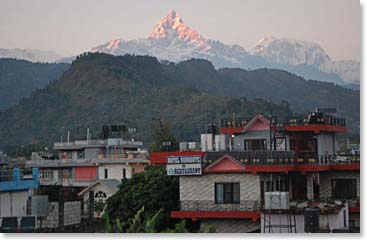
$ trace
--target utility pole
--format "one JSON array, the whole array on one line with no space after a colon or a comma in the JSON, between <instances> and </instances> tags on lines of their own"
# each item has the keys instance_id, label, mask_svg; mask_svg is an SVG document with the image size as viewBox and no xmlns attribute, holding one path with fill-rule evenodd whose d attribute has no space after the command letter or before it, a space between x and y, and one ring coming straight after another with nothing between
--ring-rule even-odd
<instances>
[{"instance_id":1,"label":"utility pole","mask_svg":"<svg viewBox=\"0 0 367 240\"><path fill-rule=\"evenodd\" d=\"M64 229L64 193L62 187L61 187L59 191L58 204L58 212L59 228L62 233Z\"/></svg>"},{"instance_id":2,"label":"utility pole","mask_svg":"<svg viewBox=\"0 0 367 240\"><path fill-rule=\"evenodd\" d=\"M272 150L272 111L270 114L270 123L269 136L270 138L269 137L270 145L270 150Z\"/></svg>"}]
</instances>

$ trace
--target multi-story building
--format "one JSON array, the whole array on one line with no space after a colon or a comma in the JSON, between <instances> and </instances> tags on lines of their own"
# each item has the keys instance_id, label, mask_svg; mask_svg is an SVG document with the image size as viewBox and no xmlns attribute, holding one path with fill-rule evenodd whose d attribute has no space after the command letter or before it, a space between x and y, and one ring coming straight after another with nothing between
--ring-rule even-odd
<instances>
[{"instance_id":1,"label":"multi-story building","mask_svg":"<svg viewBox=\"0 0 367 240\"><path fill-rule=\"evenodd\" d=\"M221 134L216 135L209 131L201 136L201 151L169 152L151 153L151 164L167 164L167 175L179 175L181 210L170 213L173 218L189 218L193 220L200 220L201 226L215 225L217 232L304 232L345 230L359 225L360 168L358 155L339 162L337 155L335 134L347 131L344 119L316 112L309 114L303 118L290 118L283 121L268 120L263 116L259 115L248 121L236 122L222 121Z\"/></svg>"},{"instance_id":2,"label":"multi-story building","mask_svg":"<svg viewBox=\"0 0 367 240\"><path fill-rule=\"evenodd\" d=\"M139 141L129 140L124 140L119 132L108 131L109 127L104 126L103 131L104 139L95 140L90 138L89 133L86 140L59 142L54 142L54 148L57 152L55 159L51 160L49 157L41 159L34 159L26 162L26 166L39 168L39 178L41 190L45 190L55 185L63 187L66 192L70 193L74 196L79 193L79 197L85 194L84 200L87 201L89 197L89 191L93 191L96 186L106 187L106 191L101 193L101 190L95 192L95 198L101 200L106 200L110 194L111 189L107 188L113 183L113 190L116 191L116 186L120 184L122 179L130 178L136 173L144 171L144 167L150 163L146 149L144 149L143 143ZM119 131L119 126L111 126L111 129L115 128ZM99 183L108 183L107 185ZM36 153L33 158L37 157Z\"/></svg>"},{"instance_id":3,"label":"multi-story building","mask_svg":"<svg viewBox=\"0 0 367 240\"><path fill-rule=\"evenodd\" d=\"M0 226L3 231L2 232L10 231L11 232L17 230L22 222L21 219L26 219L31 213L31 199L39 185L38 172L37 168L30 169L10 168L1 168L0 171Z\"/></svg>"},{"instance_id":4,"label":"multi-story building","mask_svg":"<svg viewBox=\"0 0 367 240\"><path fill-rule=\"evenodd\" d=\"M134 141L127 141L115 138L111 138L100 140L90 140L70 142L58 142L54 143L54 149L58 151L58 159L52 160L45 160L41 159L28 161L25 165L33 167L38 167L40 172L40 186L55 185L61 185L65 187L86 187L96 180L101 179L115 179L120 181L125 178L130 178L134 173L138 173L144 171L144 166L149 163L146 150L141 149L143 146L142 142Z\"/></svg>"}]
</instances>

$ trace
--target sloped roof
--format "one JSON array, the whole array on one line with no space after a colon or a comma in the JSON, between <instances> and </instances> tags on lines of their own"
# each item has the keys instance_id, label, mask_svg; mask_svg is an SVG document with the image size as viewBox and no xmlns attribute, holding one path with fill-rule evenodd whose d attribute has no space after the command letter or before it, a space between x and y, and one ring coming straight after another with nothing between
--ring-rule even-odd
<instances>
[{"instance_id":1,"label":"sloped roof","mask_svg":"<svg viewBox=\"0 0 367 240\"><path fill-rule=\"evenodd\" d=\"M270 127L270 121L266 119L263 115L259 114L260 115L257 115L248 122L244 128L242 132L247 132L245 131L251 130L251 129L258 121L262 123L264 125L266 125Z\"/></svg>"},{"instance_id":2,"label":"sloped roof","mask_svg":"<svg viewBox=\"0 0 367 240\"><path fill-rule=\"evenodd\" d=\"M236 171L241 171L245 170L245 165L230 155L228 154L226 154L211 164L206 167L205 170L209 172L211 171L213 172L217 172Z\"/></svg>"},{"instance_id":3,"label":"sloped roof","mask_svg":"<svg viewBox=\"0 0 367 240\"><path fill-rule=\"evenodd\" d=\"M84 194L84 193L88 191L96 185L98 184L102 184L114 191L116 191L118 190L118 186L121 182L115 179L99 179L77 194L80 196Z\"/></svg>"}]
</instances>

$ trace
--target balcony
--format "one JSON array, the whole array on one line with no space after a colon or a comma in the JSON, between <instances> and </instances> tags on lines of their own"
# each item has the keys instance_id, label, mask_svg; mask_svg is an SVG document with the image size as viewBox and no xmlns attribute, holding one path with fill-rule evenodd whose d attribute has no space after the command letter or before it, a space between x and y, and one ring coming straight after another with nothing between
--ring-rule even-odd
<instances>
[{"instance_id":1,"label":"balcony","mask_svg":"<svg viewBox=\"0 0 367 240\"><path fill-rule=\"evenodd\" d=\"M171 211L171 218L190 218L194 221L201 218L227 218L234 219L232 218L241 219L250 219L253 221L257 221L260 219L260 215L259 206L260 202L256 200L243 200L238 203L230 204L218 204L213 201L208 200L200 201L189 200L185 201L180 201L180 211Z\"/></svg>"},{"instance_id":2,"label":"balcony","mask_svg":"<svg viewBox=\"0 0 367 240\"><path fill-rule=\"evenodd\" d=\"M139 141L129 141L117 138L108 138L110 139L98 140L82 140L71 142L55 142L54 145L54 149L57 150L65 150L80 149L94 147L105 147L109 146L114 147L112 146L131 147L142 147L143 143Z\"/></svg>"},{"instance_id":3,"label":"balcony","mask_svg":"<svg viewBox=\"0 0 367 240\"><path fill-rule=\"evenodd\" d=\"M288 165L311 164L323 165L338 164L359 164L360 156L358 155L334 155L328 154L324 155L320 155L309 153L296 153L293 151L283 151L261 150L256 151L233 151L211 152L207 152L203 159L204 166L205 165L209 164L223 156L227 154L238 160L242 163L246 165Z\"/></svg>"},{"instance_id":4,"label":"balcony","mask_svg":"<svg viewBox=\"0 0 367 240\"><path fill-rule=\"evenodd\" d=\"M109 158L107 159L75 159L77 160L72 159L50 160L34 160L28 161L26 162L26 166L32 167L51 168L64 167L85 166L97 166L100 164L105 164L112 163L119 164L140 163L145 164L149 163L149 160L137 158Z\"/></svg>"},{"instance_id":5,"label":"balcony","mask_svg":"<svg viewBox=\"0 0 367 240\"><path fill-rule=\"evenodd\" d=\"M39 186L38 169L39 168L27 169L23 169L15 168L13 169L4 169L0 170L0 191L10 191L27 190L32 188L36 188Z\"/></svg>"},{"instance_id":6,"label":"balcony","mask_svg":"<svg viewBox=\"0 0 367 240\"><path fill-rule=\"evenodd\" d=\"M230 203L232 204L224 203L219 204L211 200L202 200L198 201L190 200L183 200L185 201L180 201L180 207L181 211L255 211L259 210L260 204L260 202L256 200L242 200L238 203Z\"/></svg>"},{"instance_id":7,"label":"balcony","mask_svg":"<svg viewBox=\"0 0 367 240\"><path fill-rule=\"evenodd\" d=\"M86 187L93 183L93 182L97 180L96 178L90 179L82 179L64 178L55 179L49 178L40 178L40 184L44 186L59 185L65 187Z\"/></svg>"},{"instance_id":8,"label":"balcony","mask_svg":"<svg viewBox=\"0 0 367 240\"><path fill-rule=\"evenodd\" d=\"M278 151L262 150L260 151L247 151L229 152L231 151L223 152L207 152L203 159L203 163L204 173L214 173L223 172L222 170L206 169L205 168L216 161L223 156L228 155L237 160L243 164L243 168L235 170L227 170L224 172L245 172L255 174L261 172L265 173L276 172L288 173L289 172L300 172L304 174L308 172L337 171L360 171L359 156L355 155L351 157L344 156L342 157L335 155L323 155L319 156L309 153L297 154L293 151Z\"/></svg>"},{"instance_id":9,"label":"balcony","mask_svg":"<svg viewBox=\"0 0 367 240\"><path fill-rule=\"evenodd\" d=\"M328 114L322 113L318 113L314 112L303 116L293 116L282 119L281 118L273 117L271 123L272 126L280 129L289 126L312 125L326 125L344 127L346 126L346 120L343 118L333 116ZM252 119L235 120L227 118L222 118L220 123L221 128L244 128Z\"/></svg>"}]
</instances>

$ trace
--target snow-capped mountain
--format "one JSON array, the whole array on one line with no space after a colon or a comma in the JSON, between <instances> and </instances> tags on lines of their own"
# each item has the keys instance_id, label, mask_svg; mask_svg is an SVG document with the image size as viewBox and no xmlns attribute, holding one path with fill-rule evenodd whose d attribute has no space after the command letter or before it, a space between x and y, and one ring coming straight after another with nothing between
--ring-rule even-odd
<instances>
[{"instance_id":1,"label":"snow-capped mountain","mask_svg":"<svg viewBox=\"0 0 367 240\"><path fill-rule=\"evenodd\" d=\"M316 68L322 72L338 75L340 78L349 83L359 83L360 73L359 66L359 62L355 61L332 61L331 59L318 44L299 40L279 38L275 38L274 36L268 35L257 43L251 53L251 54L263 57L270 63L282 65L296 66L300 66L304 65Z\"/></svg>"},{"instance_id":2,"label":"snow-capped mountain","mask_svg":"<svg viewBox=\"0 0 367 240\"><path fill-rule=\"evenodd\" d=\"M251 53L259 56L263 57L272 63L287 65L298 65L302 64L318 66L328 64L332 61L330 58L319 45L309 42L290 39L284 39L276 38L272 35L268 35L257 43Z\"/></svg>"},{"instance_id":3,"label":"snow-capped mountain","mask_svg":"<svg viewBox=\"0 0 367 240\"><path fill-rule=\"evenodd\" d=\"M207 39L185 24L180 16L172 10L168 15L158 22L151 33L148 37L134 40L126 40L122 38L118 38L96 47L92 48L91 52L102 52L115 55L133 54L140 55L150 55L162 60L167 60L173 62L177 62L193 58L202 58L211 61L216 68L225 67L239 67L244 69L266 67L283 69L302 76L307 79L312 79L324 81L329 81L343 85L350 84L359 84L359 62L353 61L333 61L318 44L309 42L287 39L276 38L272 36L268 36L260 40L252 51L248 52L239 45L233 45L225 44L219 41Z\"/></svg>"},{"instance_id":4,"label":"snow-capped mountain","mask_svg":"<svg viewBox=\"0 0 367 240\"><path fill-rule=\"evenodd\" d=\"M32 62L54 62L63 57L57 53L53 51L45 51L33 49L17 49L19 48L13 49L6 49L0 48L0 58L12 58L26 60Z\"/></svg>"},{"instance_id":5,"label":"snow-capped mountain","mask_svg":"<svg viewBox=\"0 0 367 240\"><path fill-rule=\"evenodd\" d=\"M237 45L229 45L216 41L204 38L198 32L187 26L176 12L171 11L167 16L157 23L150 35L148 37L135 40L125 40L121 38L114 39L102 45L92 48L91 52L102 52L116 55L131 54L155 56L160 59L175 62L186 60L192 58L203 58L212 61L217 67L230 66L236 65L241 66L248 61L248 57L252 57L243 48Z\"/></svg>"}]
</instances>

